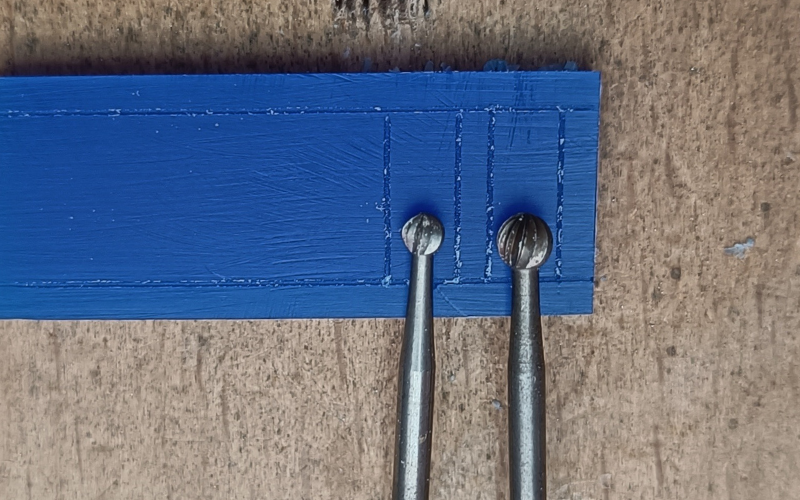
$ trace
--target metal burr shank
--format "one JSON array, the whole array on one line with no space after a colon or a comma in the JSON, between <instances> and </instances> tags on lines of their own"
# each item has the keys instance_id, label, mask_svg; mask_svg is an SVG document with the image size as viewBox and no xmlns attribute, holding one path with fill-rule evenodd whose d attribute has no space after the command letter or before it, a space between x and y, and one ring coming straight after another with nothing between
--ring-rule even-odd
<instances>
[{"instance_id":1,"label":"metal burr shank","mask_svg":"<svg viewBox=\"0 0 800 500\"><path fill-rule=\"evenodd\" d=\"M510 500L546 500L546 450L545 369L539 294L539 268L549 257L553 244L552 234L546 223L538 217L525 213L520 213L506 220L498 232L497 243L500 257L512 270L512 296L511 337L509 351L508 376L509 452Z\"/></svg>"},{"instance_id":2,"label":"metal burr shank","mask_svg":"<svg viewBox=\"0 0 800 500\"><path fill-rule=\"evenodd\" d=\"M440 247L445 234L440 221L432 215L420 214L407 221L402 230L403 241L412 255L412 263L405 328L401 352L398 388L397 420L392 500L427 500L429 491L429 475L431 455L434 374L435 368L432 323L432 274L433 255Z\"/></svg>"}]
</instances>

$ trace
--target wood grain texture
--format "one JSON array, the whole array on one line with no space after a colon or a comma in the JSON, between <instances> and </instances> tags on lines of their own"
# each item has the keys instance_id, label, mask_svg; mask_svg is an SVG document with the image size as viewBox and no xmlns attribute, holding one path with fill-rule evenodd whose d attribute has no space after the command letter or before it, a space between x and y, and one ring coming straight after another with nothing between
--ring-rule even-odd
<instances>
[{"instance_id":1,"label":"wood grain texture","mask_svg":"<svg viewBox=\"0 0 800 500\"><path fill-rule=\"evenodd\" d=\"M587 317L550 317L544 321L548 375L549 498L557 499L785 499L799 492L800 350L800 191L798 111L800 35L799 2L605 1L430 1L428 18L413 2L370 3L369 16L362 16L361 3L291 2L140 1L117 4L68 0L57 4L13 2L14 74L361 70L368 56L374 69L423 69L428 59L463 70L480 68L489 57L503 57L527 67L571 58L603 73L595 313ZM0 322L0 498L19 498L387 498L400 322L395 320L237 322ZM507 319L458 319L436 321L438 371L432 483L435 499L507 499L504 396ZM752 236L756 243L741 260L725 254L723 248Z\"/></svg>"},{"instance_id":2,"label":"wood grain texture","mask_svg":"<svg viewBox=\"0 0 800 500\"><path fill-rule=\"evenodd\" d=\"M448 242L435 258L434 307L438 316L500 316L510 310L510 272L497 255L494 235L504 220L521 210L534 213L547 220L555 235L553 257L542 269L543 312L552 315L590 313L592 305L600 77L593 72L425 73L14 78L0 78L0 263L0 317L36 319L206 319L403 317L411 258L399 235L404 222L423 209L442 220Z\"/></svg>"}]
</instances>

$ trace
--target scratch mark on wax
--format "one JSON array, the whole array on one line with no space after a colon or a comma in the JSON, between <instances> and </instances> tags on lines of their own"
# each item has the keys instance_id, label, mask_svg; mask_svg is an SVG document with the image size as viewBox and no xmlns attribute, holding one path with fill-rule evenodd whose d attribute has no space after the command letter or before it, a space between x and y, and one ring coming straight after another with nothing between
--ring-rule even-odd
<instances>
[{"instance_id":1,"label":"scratch mark on wax","mask_svg":"<svg viewBox=\"0 0 800 500\"><path fill-rule=\"evenodd\" d=\"M461 235L462 197L462 142L463 120L463 113L459 112L456 116L455 125L455 154L454 177L454 259L453 282L459 284L461 273L462 264L461 255Z\"/></svg>"},{"instance_id":2,"label":"scratch mark on wax","mask_svg":"<svg viewBox=\"0 0 800 500\"><path fill-rule=\"evenodd\" d=\"M435 290L452 309L457 312L458 315L463 316L465 315L463 311L452 301L449 299L441 287L437 286L436 285Z\"/></svg>"},{"instance_id":3,"label":"scratch mark on wax","mask_svg":"<svg viewBox=\"0 0 800 500\"><path fill-rule=\"evenodd\" d=\"M391 121L388 114L384 120L383 161L383 193L382 204L384 224L384 276L382 281L382 285L387 286L391 284L392 277L391 260L392 227L391 220Z\"/></svg>"},{"instance_id":4,"label":"scratch mark on wax","mask_svg":"<svg viewBox=\"0 0 800 500\"><path fill-rule=\"evenodd\" d=\"M487 182L486 186L487 190L486 199L486 259L484 273L484 281L489 281L492 276L492 262L494 239L494 164L496 115L494 110L490 108L487 136Z\"/></svg>"},{"instance_id":5,"label":"scratch mark on wax","mask_svg":"<svg viewBox=\"0 0 800 500\"><path fill-rule=\"evenodd\" d=\"M1 118L6 119L56 117L192 117L212 115L220 117L237 116L283 116L306 115L353 115L394 113L401 114L442 114L455 112L482 113L486 112L486 106L476 106L468 108L458 108L447 106L420 109L416 107L392 107L388 108L369 106L344 109L297 108L255 108L208 110L189 109L185 108L163 109L111 109L107 110L97 109L75 110L64 109L36 110L14 109L4 112ZM573 111L597 111L597 107L592 105L563 107L554 105L546 106L501 106L495 105L490 108L497 112L520 113L535 113L560 110Z\"/></svg>"},{"instance_id":6,"label":"scratch mark on wax","mask_svg":"<svg viewBox=\"0 0 800 500\"><path fill-rule=\"evenodd\" d=\"M562 255L563 239L563 221L564 211L563 207L564 201L564 184L565 134L565 126L566 118L564 112L559 112L558 137L557 182L557 201L556 224L555 247L555 276L557 280L561 280L563 263Z\"/></svg>"}]
</instances>

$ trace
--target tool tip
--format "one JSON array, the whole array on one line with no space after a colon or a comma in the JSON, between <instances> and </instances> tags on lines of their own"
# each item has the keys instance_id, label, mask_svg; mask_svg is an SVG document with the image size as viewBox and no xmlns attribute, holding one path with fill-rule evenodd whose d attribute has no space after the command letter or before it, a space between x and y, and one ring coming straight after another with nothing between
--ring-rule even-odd
<instances>
[{"instance_id":1,"label":"tool tip","mask_svg":"<svg viewBox=\"0 0 800 500\"><path fill-rule=\"evenodd\" d=\"M501 258L510 268L520 270L538 268L546 261L552 251L553 241L551 232L547 224L540 218L527 213L518 213L505 221L498 232L497 239L498 250Z\"/></svg>"},{"instance_id":2,"label":"tool tip","mask_svg":"<svg viewBox=\"0 0 800 500\"><path fill-rule=\"evenodd\" d=\"M441 246L444 236L444 230L442 224L435 216L424 213L420 213L407 221L402 229L402 237L405 245L412 254L423 256L435 253Z\"/></svg>"}]
</instances>

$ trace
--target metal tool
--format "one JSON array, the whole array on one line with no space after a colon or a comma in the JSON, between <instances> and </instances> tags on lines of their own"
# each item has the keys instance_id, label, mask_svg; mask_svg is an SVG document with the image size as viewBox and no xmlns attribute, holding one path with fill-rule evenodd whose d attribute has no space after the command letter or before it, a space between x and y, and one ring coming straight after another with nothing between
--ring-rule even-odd
<instances>
[{"instance_id":1,"label":"metal tool","mask_svg":"<svg viewBox=\"0 0 800 500\"><path fill-rule=\"evenodd\" d=\"M508 367L509 450L510 500L546 500L546 448L545 369L539 294L539 268L549 257L553 244L551 231L542 219L527 213L519 213L506 220L498 232L497 244L500 257L512 270L512 299L511 332Z\"/></svg>"},{"instance_id":2,"label":"metal tool","mask_svg":"<svg viewBox=\"0 0 800 500\"><path fill-rule=\"evenodd\" d=\"M392 499L397 500L428 500L432 433L434 372L435 368L432 323L432 274L433 255L441 246L445 234L441 222L432 215L421 213L409 220L402 229L402 238L412 257L412 264L405 327L400 360L396 439Z\"/></svg>"}]
</instances>

